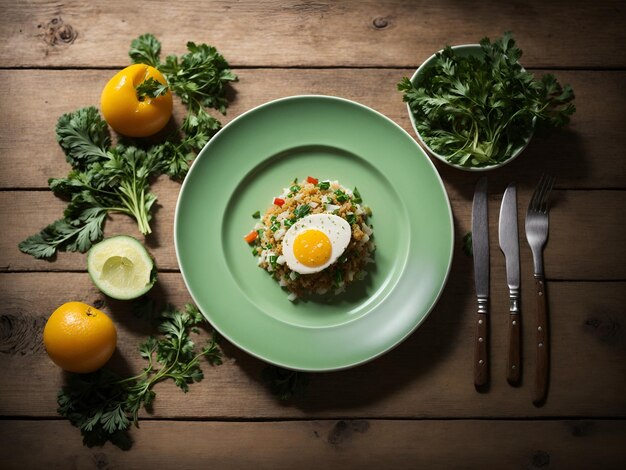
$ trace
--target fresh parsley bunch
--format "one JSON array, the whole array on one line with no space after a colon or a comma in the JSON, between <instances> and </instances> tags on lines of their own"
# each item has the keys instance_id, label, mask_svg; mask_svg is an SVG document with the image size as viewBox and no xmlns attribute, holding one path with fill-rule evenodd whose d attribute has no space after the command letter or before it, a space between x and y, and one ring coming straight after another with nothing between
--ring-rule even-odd
<instances>
[{"instance_id":1,"label":"fresh parsley bunch","mask_svg":"<svg viewBox=\"0 0 626 470\"><path fill-rule=\"evenodd\" d=\"M151 181L160 174L166 174L175 179L182 180L188 171L190 162L196 154L221 127L221 123L207 112L206 108L213 108L225 114L227 106L226 84L236 79L224 57L213 47L188 43L188 53L180 57L169 56L162 65L159 60L161 45L153 35L146 34L132 41L129 53L133 61L155 66L161 70L168 82L167 87L155 80L144 81L138 88L138 95L155 97L166 92L168 87L189 107L180 131L173 132L162 142L151 145L141 140L125 140L115 146L111 146L111 139L107 124L100 116L96 107L84 108L61 116L56 127L57 140L72 168L66 178L50 178L49 186L56 195L67 198L70 202L61 218L20 243L20 250L37 258L52 259L59 250L84 252L103 237L103 226L108 214L112 212L124 213L136 219L140 233L150 234L151 209L157 197L149 191Z\"/></svg>"},{"instance_id":2,"label":"fresh parsley bunch","mask_svg":"<svg viewBox=\"0 0 626 470\"><path fill-rule=\"evenodd\" d=\"M507 32L492 44L487 37L480 41L483 57L463 57L456 54L449 46L438 53L432 65L426 68L415 84L405 77L397 86L414 115L417 129L425 142L433 151L444 156L452 163L467 167L492 165L507 160L515 149L523 145L536 129L544 132L565 125L575 110L573 89L568 85L561 86L552 74L545 75L538 81L518 63L523 52L516 46L511 33Z\"/></svg>"},{"instance_id":3,"label":"fresh parsley bunch","mask_svg":"<svg viewBox=\"0 0 626 470\"><path fill-rule=\"evenodd\" d=\"M202 316L196 307L188 303L182 311L167 307L158 318L158 331L163 335L159 338L151 337L139 347L140 354L148 363L141 374L124 379L106 368L90 374L70 374L67 383L60 391L58 397L58 413L80 429L84 444L90 447L104 444L109 441L123 449L129 449L132 444L128 433L131 423L138 427L138 414L142 408L149 408L157 394L152 390L156 383L170 379L184 392L189 391L189 385L203 379L203 373L200 366L200 358L205 357L212 366L222 364L221 352L217 345L217 337L215 333L210 341L198 352L190 336L191 332L198 333L197 325L202 321Z\"/></svg>"}]
</instances>

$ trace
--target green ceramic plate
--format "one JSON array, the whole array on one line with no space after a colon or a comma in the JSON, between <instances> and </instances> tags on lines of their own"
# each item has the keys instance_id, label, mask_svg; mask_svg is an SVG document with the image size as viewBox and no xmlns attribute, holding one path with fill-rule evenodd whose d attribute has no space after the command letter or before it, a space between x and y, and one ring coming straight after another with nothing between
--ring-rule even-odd
<instances>
[{"instance_id":1,"label":"green ceramic plate","mask_svg":"<svg viewBox=\"0 0 626 470\"><path fill-rule=\"evenodd\" d=\"M328 96L296 96L273 101L248 111L225 126L200 153L183 184L176 209L175 224L176 253L185 282L194 300L209 322L228 340L249 353L270 363L297 370L324 371L351 367L377 357L400 343L425 319L443 290L452 260L453 246L453 221L448 198L440 178L431 162L410 135L382 114L352 101ZM346 292L329 300L289 302L285 291L260 268L243 238L254 226L253 212L266 210L275 194L295 178L304 178L309 175L322 179L337 179L346 187L358 187L364 202L371 207L376 246L375 263L364 281L349 286Z\"/></svg>"}]
</instances>

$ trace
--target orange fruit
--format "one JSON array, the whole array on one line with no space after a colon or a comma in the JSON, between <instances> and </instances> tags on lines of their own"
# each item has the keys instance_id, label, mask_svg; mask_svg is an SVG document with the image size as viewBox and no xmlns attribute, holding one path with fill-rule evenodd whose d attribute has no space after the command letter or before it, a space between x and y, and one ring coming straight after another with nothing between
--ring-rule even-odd
<instances>
[{"instance_id":1,"label":"orange fruit","mask_svg":"<svg viewBox=\"0 0 626 470\"><path fill-rule=\"evenodd\" d=\"M67 371L81 373L93 372L102 367L110 358L116 349L117 335L116 328L111 319L102 311L81 302L67 302L55 310L49 318L45 326L43 336L44 343L47 353L54 363Z\"/></svg>"},{"instance_id":2,"label":"orange fruit","mask_svg":"<svg viewBox=\"0 0 626 470\"><path fill-rule=\"evenodd\" d=\"M164 94L155 98L138 96L136 87L145 81L152 79L164 85L168 85L165 78L156 68L143 64L134 64L121 70L106 84L101 95L101 107L104 118L113 129L122 134L131 137L145 137L155 134L166 126L172 114L173 104L172 95L169 90Z\"/></svg>"}]
</instances>

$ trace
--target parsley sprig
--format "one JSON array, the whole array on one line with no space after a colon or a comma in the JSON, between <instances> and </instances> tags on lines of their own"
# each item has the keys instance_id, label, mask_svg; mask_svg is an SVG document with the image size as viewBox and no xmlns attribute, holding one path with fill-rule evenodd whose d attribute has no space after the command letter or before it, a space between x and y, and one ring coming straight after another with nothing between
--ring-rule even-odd
<instances>
[{"instance_id":1,"label":"parsley sprig","mask_svg":"<svg viewBox=\"0 0 626 470\"><path fill-rule=\"evenodd\" d=\"M416 84L405 78L397 86L414 115L417 129L428 146L451 162L464 166L484 166L499 163L509 158L514 150L522 146L535 129L544 133L567 123L575 110L573 103L574 93L569 85L561 86L552 74L545 74L541 80L536 80L531 73L523 69L519 62L522 52L516 45L511 33L507 32L492 44L487 37L480 41L483 57L457 55L449 46L438 53L432 65L426 68Z\"/></svg>"},{"instance_id":2,"label":"parsley sprig","mask_svg":"<svg viewBox=\"0 0 626 470\"><path fill-rule=\"evenodd\" d=\"M68 199L69 203L62 217L20 243L20 250L37 258L52 259L59 250L84 252L103 237L103 226L109 213L124 213L136 219L139 231L145 235L150 233L151 210L157 198L149 189L151 181L163 173L178 181L184 178L195 155L221 127L221 122L205 111L207 107L225 113L227 108L226 85L236 79L225 59L211 45L188 43L189 52L180 57L168 56L164 63L160 63L161 44L152 34L145 34L132 41L129 54L133 62L149 64L160 69L168 81L167 87L152 78L137 85L138 97L156 97L170 89L188 106L188 112L180 129L166 137L162 142L151 145L142 140L126 140L115 146L111 146L111 138L107 125L93 106L60 116L56 128L57 139L72 169L65 178L50 178L49 187L57 195Z\"/></svg>"},{"instance_id":3,"label":"parsley sprig","mask_svg":"<svg viewBox=\"0 0 626 470\"><path fill-rule=\"evenodd\" d=\"M144 408L149 408L155 399L154 385L162 381L171 380L184 392L189 391L189 385L203 379L203 373L200 366L200 359L204 357L212 366L222 364L221 352L217 344L217 337L215 333L208 343L198 352L190 334L199 332L197 326L202 320L202 316L195 306L187 304L182 312L168 306L158 318L158 330L162 335L158 338L152 336L139 347L140 355L147 361L147 365L139 375L123 378L107 369L103 369L91 374L69 374L67 383L60 391L58 397L58 413L80 429L84 444L88 446L101 445L109 441L123 449L128 449L132 444L128 431L132 423L139 428L139 412Z\"/></svg>"},{"instance_id":4,"label":"parsley sprig","mask_svg":"<svg viewBox=\"0 0 626 470\"><path fill-rule=\"evenodd\" d=\"M211 136L221 127L221 123L207 112L206 108L217 110L223 114L227 111L228 101L226 94L226 84L237 80L237 76L233 73L224 57L214 47L204 44L187 43L188 52L180 57L172 55L167 56L164 63L160 61L161 44L152 34L145 34L132 41L129 55L133 63L146 63L158 69L165 77L172 92L177 95L188 108L188 113L182 124L182 130L187 138L178 145L171 145L163 149L164 153L178 152L188 154L203 147ZM184 166L182 159L180 163Z\"/></svg>"},{"instance_id":5,"label":"parsley sprig","mask_svg":"<svg viewBox=\"0 0 626 470\"><path fill-rule=\"evenodd\" d=\"M145 80L135 87L138 98L143 101L146 97L152 98L156 98L167 93L168 89L168 85L161 83L157 80L152 77L146 80Z\"/></svg>"}]
</instances>

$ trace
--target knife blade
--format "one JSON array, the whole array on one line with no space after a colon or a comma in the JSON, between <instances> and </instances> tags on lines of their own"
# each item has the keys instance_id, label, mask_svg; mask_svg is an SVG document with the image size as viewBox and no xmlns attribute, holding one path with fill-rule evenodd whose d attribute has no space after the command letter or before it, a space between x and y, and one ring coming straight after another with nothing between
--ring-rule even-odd
<instances>
[{"instance_id":1,"label":"knife blade","mask_svg":"<svg viewBox=\"0 0 626 470\"><path fill-rule=\"evenodd\" d=\"M475 287L478 305L476 317L476 324L474 354L474 382L476 387L484 386L489 380L488 345L489 281L490 266L489 255L488 216L488 205L487 190L488 184L487 177L483 177L477 183L474 194L472 212L472 244L474 264L474 273Z\"/></svg>"},{"instance_id":2,"label":"knife blade","mask_svg":"<svg viewBox=\"0 0 626 470\"><path fill-rule=\"evenodd\" d=\"M510 310L509 315L509 344L507 366L507 381L512 385L517 385L521 377L521 343L520 339L521 333L520 296L520 269L517 203L516 187L515 183L510 183L505 191L500 208L499 227L499 241L500 247L505 257L507 282L509 289Z\"/></svg>"}]
</instances>

